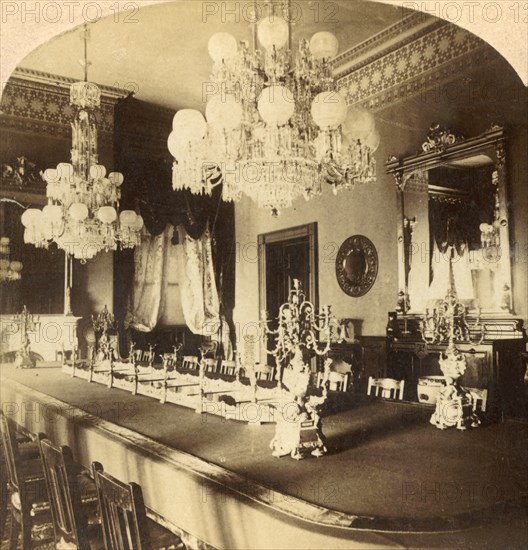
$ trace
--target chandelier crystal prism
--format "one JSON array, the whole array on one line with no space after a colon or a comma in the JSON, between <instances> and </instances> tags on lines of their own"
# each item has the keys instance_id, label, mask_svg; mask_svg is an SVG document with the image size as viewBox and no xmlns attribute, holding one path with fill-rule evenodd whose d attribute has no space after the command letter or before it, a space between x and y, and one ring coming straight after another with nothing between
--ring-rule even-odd
<instances>
[{"instance_id":1,"label":"chandelier crystal prism","mask_svg":"<svg viewBox=\"0 0 528 550\"><path fill-rule=\"evenodd\" d=\"M238 201L244 193L262 207L276 210L290 206L295 199L303 197L307 200L320 194L324 183L332 184L334 193L341 189L351 189L356 183L369 183L375 181L375 160L373 154L379 143L379 136L371 113L347 107L346 98L336 89L331 62L338 52L338 41L331 32L318 32L309 40L300 40L296 57L291 52L290 2L269 2L267 15L256 25L252 51L246 41L239 44L233 36L224 32L215 33L209 40L208 49L213 62L211 78L202 88L208 99L204 116L197 110L185 109L177 112L173 121L173 130L168 139L168 147L175 160L173 167L173 186L175 190L188 189L195 194L209 194L216 185L223 184L223 200ZM257 37L264 51L256 49Z\"/></svg>"},{"instance_id":2,"label":"chandelier crystal prism","mask_svg":"<svg viewBox=\"0 0 528 550\"><path fill-rule=\"evenodd\" d=\"M118 211L121 194L120 188L125 178L120 172L107 173L106 168L98 163L98 136L96 118L96 110L100 107L101 91L97 85L87 81L86 69L88 65L86 54L87 31L85 28L85 81L73 83L70 88L70 103L75 109L72 131L71 163L61 163L55 168L45 170L42 176L47 185L46 192L48 203L43 209L27 209L21 219L25 228L24 241L36 246L46 248L53 242L75 258L85 261L94 257L101 251L117 250L118 245L122 248L132 248L139 244L144 219L133 210Z\"/></svg>"}]
</instances>

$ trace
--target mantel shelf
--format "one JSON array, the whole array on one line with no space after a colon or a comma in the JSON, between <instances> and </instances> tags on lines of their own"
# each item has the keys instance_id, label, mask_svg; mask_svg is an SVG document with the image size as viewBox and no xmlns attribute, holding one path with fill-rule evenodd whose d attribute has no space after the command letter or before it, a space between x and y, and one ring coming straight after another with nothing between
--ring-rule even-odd
<instances>
[{"instance_id":1,"label":"mantel shelf","mask_svg":"<svg viewBox=\"0 0 528 550\"><path fill-rule=\"evenodd\" d=\"M0 198L14 200L25 206L44 206L47 202L46 191L45 187L22 187L6 184L5 180L0 180Z\"/></svg>"}]
</instances>

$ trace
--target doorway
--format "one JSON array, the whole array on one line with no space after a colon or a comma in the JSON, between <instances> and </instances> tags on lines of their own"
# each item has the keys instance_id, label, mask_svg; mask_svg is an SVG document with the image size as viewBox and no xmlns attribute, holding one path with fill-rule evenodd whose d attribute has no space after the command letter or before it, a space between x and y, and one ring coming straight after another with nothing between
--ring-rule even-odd
<instances>
[{"instance_id":1,"label":"doorway","mask_svg":"<svg viewBox=\"0 0 528 550\"><path fill-rule=\"evenodd\" d=\"M259 236L259 309L268 311L268 319L276 319L281 305L287 301L289 291L292 287L293 279L299 280L308 300L318 307L317 236L317 222L260 235ZM262 361L269 365L275 366L275 358L267 353L263 342L260 355ZM273 344L273 337L267 337L268 350ZM275 329L276 325L271 324L270 328Z\"/></svg>"}]
</instances>

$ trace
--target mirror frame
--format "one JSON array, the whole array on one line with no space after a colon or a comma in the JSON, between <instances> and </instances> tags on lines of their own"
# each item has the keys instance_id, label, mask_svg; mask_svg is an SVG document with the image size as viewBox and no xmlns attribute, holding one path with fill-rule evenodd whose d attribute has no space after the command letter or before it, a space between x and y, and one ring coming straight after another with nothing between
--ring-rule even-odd
<instances>
[{"instance_id":1,"label":"mirror frame","mask_svg":"<svg viewBox=\"0 0 528 550\"><path fill-rule=\"evenodd\" d=\"M495 125L485 132L473 138L465 139L450 132L434 123L430 128L426 141L422 145L422 153L401 158L390 156L386 164L386 172L394 176L398 195L398 227L397 231L398 247L398 283L399 297L397 310L406 315L411 307L408 282L409 270L409 252L413 221L405 217L404 191L408 185L419 184L424 172L441 166L450 161L461 160L480 153L485 153L492 158L498 179L497 185L499 202L499 232L501 256L504 260L502 271L504 290L500 302L506 306L499 310L487 310L482 313L513 314L511 263L507 187L506 154L506 132L503 127Z\"/></svg>"},{"instance_id":2,"label":"mirror frame","mask_svg":"<svg viewBox=\"0 0 528 550\"><path fill-rule=\"evenodd\" d=\"M341 246L337 254L335 267L336 271L336 277L340 287L346 294L352 297L360 297L368 293L376 281L378 270L378 257L376 249L373 243L366 237L362 235L353 235L345 240ZM343 265L350 252L359 249L364 253L366 265L365 273L356 284L350 280Z\"/></svg>"}]
</instances>

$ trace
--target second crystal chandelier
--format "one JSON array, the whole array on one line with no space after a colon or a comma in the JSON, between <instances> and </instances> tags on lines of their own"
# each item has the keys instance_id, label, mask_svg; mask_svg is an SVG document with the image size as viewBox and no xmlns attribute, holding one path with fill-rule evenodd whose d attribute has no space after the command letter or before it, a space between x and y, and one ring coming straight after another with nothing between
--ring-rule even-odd
<instances>
[{"instance_id":1,"label":"second crystal chandelier","mask_svg":"<svg viewBox=\"0 0 528 550\"><path fill-rule=\"evenodd\" d=\"M175 160L173 168L173 187L177 190L187 188L197 194L209 194L214 186L223 183L223 200L236 201L244 194L253 199L259 206L275 210L290 206L295 199L302 196L307 199L320 194L323 182L333 185L334 191L351 188L357 183L369 183L375 180L375 162L373 154L379 143L379 135L374 127L374 119L369 113L348 108L344 96L336 91L331 62L338 52L338 41L331 32L317 32L309 42L301 39L296 60L291 51L291 28L288 22L289 2L268 2L268 15L259 22L251 51L244 41L239 46L232 35L222 32L214 34L209 41L208 48L214 63L210 82L205 84L203 90L208 99L204 117L198 110L182 109L174 117L173 130L168 139L168 147ZM257 37L265 51L256 50Z\"/></svg>"},{"instance_id":2,"label":"second crystal chandelier","mask_svg":"<svg viewBox=\"0 0 528 550\"><path fill-rule=\"evenodd\" d=\"M101 92L97 85L87 81L87 47L88 31L85 25L84 38L84 56L85 80L71 84L70 90L70 104L74 106L76 113L72 125L71 163L61 163L55 168L44 170L43 177L47 184L46 191L48 203L43 209L27 209L20 219L25 227L24 241L33 245L46 248L52 242L72 256L85 261L92 258L101 251L116 250L118 245L122 248L132 248L139 244L144 219L133 210L124 210L119 213L120 187L124 179L122 173L116 172L106 173L106 168L98 163L98 140L95 110L100 106Z\"/></svg>"}]
</instances>

